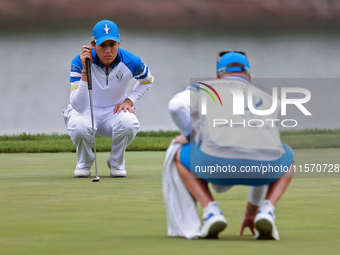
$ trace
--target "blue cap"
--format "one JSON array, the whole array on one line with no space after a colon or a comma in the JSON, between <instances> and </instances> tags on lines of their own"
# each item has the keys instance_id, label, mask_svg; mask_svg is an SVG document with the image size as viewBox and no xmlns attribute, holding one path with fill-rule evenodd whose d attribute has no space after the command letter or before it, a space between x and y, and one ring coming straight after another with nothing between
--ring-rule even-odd
<instances>
[{"instance_id":1,"label":"blue cap","mask_svg":"<svg viewBox=\"0 0 340 255\"><path fill-rule=\"evenodd\" d=\"M244 72L248 74L250 74L250 67L249 62L245 54L238 52L232 52L232 51L224 54L217 62L217 74L220 75L224 73L235 72ZM233 66L229 66L234 63L241 64L242 66L243 67Z\"/></svg>"},{"instance_id":2,"label":"blue cap","mask_svg":"<svg viewBox=\"0 0 340 255\"><path fill-rule=\"evenodd\" d=\"M112 40L116 41L120 43L120 36L119 31L117 26L114 22L107 20L104 19L96 24L93 29L92 35L92 39L98 46L102 43L107 40Z\"/></svg>"}]
</instances>

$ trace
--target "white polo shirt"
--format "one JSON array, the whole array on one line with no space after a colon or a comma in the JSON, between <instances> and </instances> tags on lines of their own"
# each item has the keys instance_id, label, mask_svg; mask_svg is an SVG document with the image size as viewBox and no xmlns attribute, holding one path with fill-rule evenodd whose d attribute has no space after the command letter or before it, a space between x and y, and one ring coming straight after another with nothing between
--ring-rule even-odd
<instances>
[{"instance_id":1,"label":"white polo shirt","mask_svg":"<svg viewBox=\"0 0 340 255\"><path fill-rule=\"evenodd\" d=\"M92 77L93 103L93 107L111 107L123 102L128 97L134 104L147 90L149 90L154 80L154 79L148 67L142 62L140 58L123 49L119 48L117 56L113 65L109 67L109 71L106 73L106 67L99 62L95 50L92 50L92 63L91 67ZM87 82L81 81L81 71L83 68L79 53L73 60L71 66L70 84L71 86L70 102L74 109L80 112L84 112L89 106ZM133 90L127 95L129 83L132 78L136 78L137 82Z\"/></svg>"}]
</instances>

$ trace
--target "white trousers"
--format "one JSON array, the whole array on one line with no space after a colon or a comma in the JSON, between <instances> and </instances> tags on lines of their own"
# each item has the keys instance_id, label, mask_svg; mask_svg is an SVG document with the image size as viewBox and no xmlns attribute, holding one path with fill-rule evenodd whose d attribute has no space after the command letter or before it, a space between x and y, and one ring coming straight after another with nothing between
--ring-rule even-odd
<instances>
[{"instance_id":1,"label":"white trousers","mask_svg":"<svg viewBox=\"0 0 340 255\"><path fill-rule=\"evenodd\" d=\"M113 113L114 107L102 108L93 107L94 117L95 135L98 136L112 137L112 148L108 159L113 169L121 170L125 168L125 163L124 156L126 148L133 140L137 133L140 127L140 124L137 118L133 113L121 111L118 115ZM93 140L91 116L91 112L89 107L84 113L78 113L70 105L68 109L63 111L64 118L68 131L68 133L73 143L77 148L77 156L78 160L77 164L77 168L82 168L86 167L91 168L94 160L94 156L92 150Z\"/></svg>"}]
</instances>

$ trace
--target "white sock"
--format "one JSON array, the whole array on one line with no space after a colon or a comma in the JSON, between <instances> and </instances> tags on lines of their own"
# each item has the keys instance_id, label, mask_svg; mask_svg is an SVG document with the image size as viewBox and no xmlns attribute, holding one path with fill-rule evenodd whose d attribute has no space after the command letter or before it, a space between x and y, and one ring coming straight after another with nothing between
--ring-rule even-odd
<instances>
[{"instance_id":1,"label":"white sock","mask_svg":"<svg viewBox=\"0 0 340 255\"><path fill-rule=\"evenodd\" d=\"M249 201L252 205L259 206L260 206L262 201L266 194L268 189L268 185L264 185L262 186L250 186L250 188L248 198L248 203Z\"/></svg>"}]
</instances>

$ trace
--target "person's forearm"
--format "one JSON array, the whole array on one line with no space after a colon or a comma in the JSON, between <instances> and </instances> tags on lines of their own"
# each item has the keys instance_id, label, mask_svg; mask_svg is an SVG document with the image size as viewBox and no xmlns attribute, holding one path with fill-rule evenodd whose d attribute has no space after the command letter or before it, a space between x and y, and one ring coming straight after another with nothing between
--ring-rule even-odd
<instances>
[{"instance_id":1,"label":"person's forearm","mask_svg":"<svg viewBox=\"0 0 340 255\"><path fill-rule=\"evenodd\" d=\"M81 72L81 81L83 81L87 83L88 79L87 78L87 70L84 68Z\"/></svg>"},{"instance_id":2,"label":"person's forearm","mask_svg":"<svg viewBox=\"0 0 340 255\"><path fill-rule=\"evenodd\" d=\"M130 93L127 98L129 98L132 102L133 104L145 94L151 87L152 83L147 84L143 84L139 82L137 82L134 87L132 91Z\"/></svg>"},{"instance_id":3,"label":"person's forearm","mask_svg":"<svg viewBox=\"0 0 340 255\"><path fill-rule=\"evenodd\" d=\"M71 92L70 97L70 103L75 110L80 113L85 112L89 105L89 101L88 92L87 82L81 79L78 85L78 88Z\"/></svg>"}]
</instances>

